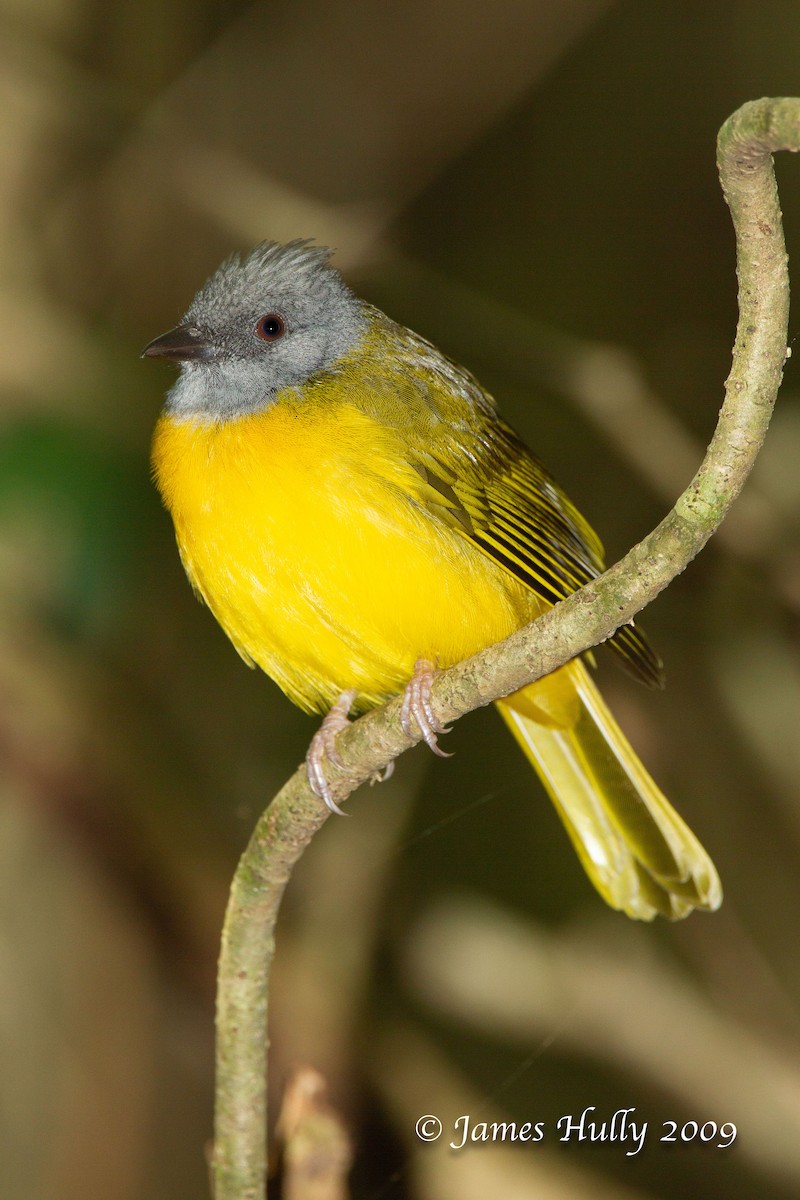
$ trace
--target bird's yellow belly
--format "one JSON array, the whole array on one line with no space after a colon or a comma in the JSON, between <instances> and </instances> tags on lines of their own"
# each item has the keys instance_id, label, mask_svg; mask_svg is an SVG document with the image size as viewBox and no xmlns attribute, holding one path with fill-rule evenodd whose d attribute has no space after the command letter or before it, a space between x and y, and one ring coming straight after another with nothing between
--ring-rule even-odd
<instances>
[{"instance_id":1,"label":"bird's yellow belly","mask_svg":"<svg viewBox=\"0 0 800 1200\"><path fill-rule=\"evenodd\" d=\"M401 458L389 432L351 407L339 407L332 413L277 403L263 413L216 425L162 418L156 430L153 455L157 481L174 520L183 562L192 581L240 652L265 670L302 708L323 710L345 689L355 687L364 706L401 690L420 655L448 666L509 633L536 614L542 602L423 505L418 475Z\"/></svg>"}]
</instances>

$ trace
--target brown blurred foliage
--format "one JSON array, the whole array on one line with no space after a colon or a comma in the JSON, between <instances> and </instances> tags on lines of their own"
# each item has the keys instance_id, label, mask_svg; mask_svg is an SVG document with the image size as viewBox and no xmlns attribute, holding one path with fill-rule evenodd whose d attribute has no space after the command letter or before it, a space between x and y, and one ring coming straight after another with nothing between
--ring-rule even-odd
<instances>
[{"instance_id":1,"label":"brown blurred foliage","mask_svg":"<svg viewBox=\"0 0 800 1200\"><path fill-rule=\"evenodd\" d=\"M2 0L0 49L0 388L0 1195L11 1200L174 1200L208 1194L204 1147L211 1130L213 984L217 941L229 878L255 816L301 757L313 726L263 677L247 671L190 592L148 475L148 438L170 372L137 360L143 343L170 327L221 257L266 238L310 236L338 247L338 262L362 293L469 365L602 533L613 558L652 526L691 473L720 403L736 316L733 238L713 167L716 128L745 99L800 91L800 8L789 2L630 0L245 4ZM639 927L601 907L544 796L493 717L476 714L452 734L449 763L415 751L386 786L355 799L350 821L328 821L291 884L279 933L272 1031L275 1088L299 1061L321 1070L355 1143L354 1197L372 1199L727 1196L779 1200L800 1190L800 968L794 942L800 918L800 672L796 657L800 603L800 412L793 361L754 483L715 543L646 615L647 626L668 664L669 690L649 696L600 661L607 696L658 779L713 853L727 888L723 911L676 926ZM478 1120L544 1121L541 1146L480 1145L457 1154L414 1138L416 1117L437 1112L447 1128L465 1111ZM651 1125L646 1149L558 1141L556 1119L595 1104L600 1117L630 1106ZM738 1124L736 1145L658 1143L665 1119ZM800 247L799 163L779 162L789 250Z\"/></svg>"}]
</instances>

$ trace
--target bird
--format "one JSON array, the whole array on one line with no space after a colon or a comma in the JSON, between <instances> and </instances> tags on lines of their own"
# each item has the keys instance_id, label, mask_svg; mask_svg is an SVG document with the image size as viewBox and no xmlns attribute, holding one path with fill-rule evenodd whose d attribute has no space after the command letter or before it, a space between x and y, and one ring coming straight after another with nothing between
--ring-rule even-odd
<instances>
[{"instance_id":1,"label":"bird","mask_svg":"<svg viewBox=\"0 0 800 1200\"><path fill-rule=\"evenodd\" d=\"M311 788L336 810L324 769L326 756L336 759L335 736L349 718L403 693L403 725L441 753L438 726L428 697L434 674L520 629L603 571L603 546L590 525L517 433L501 418L494 400L469 371L353 293L332 262L330 249L300 238L285 244L269 241L225 261L202 286L178 325L146 346L142 357L167 359L180 367L153 432L152 465L156 485L174 524L179 553L190 581L246 663L263 669L302 710L326 714L307 759ZM501 715L545 786L590 881L609 905L635 919L682 918L696 909L715 911L723 899L719 876L707 852L654 782L621 731L590 675L591 660L577 658L496 704ZM662 663L639 628L626 623L608 641L621 662L646 685L663 685Z\"/></svg>"}]
</instances>

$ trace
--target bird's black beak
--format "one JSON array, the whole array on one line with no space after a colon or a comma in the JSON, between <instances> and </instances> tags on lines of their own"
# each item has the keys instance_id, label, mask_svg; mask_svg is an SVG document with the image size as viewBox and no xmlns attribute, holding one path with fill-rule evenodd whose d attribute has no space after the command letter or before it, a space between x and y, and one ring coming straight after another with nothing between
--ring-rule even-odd
<instances>
[{"instance_id":1,"label":"bird's black beak","mask_svg":"<svg viewBox=\"0 0 800 1200\"><path fill-rule=\"evenodd\" d=\"M208 337L197 328L189 325L183 325L175 328L150 342L143 351L141 357L160 357L179 362L207 361L215 357L215 349Z\"/></svg>"}]
</instances>

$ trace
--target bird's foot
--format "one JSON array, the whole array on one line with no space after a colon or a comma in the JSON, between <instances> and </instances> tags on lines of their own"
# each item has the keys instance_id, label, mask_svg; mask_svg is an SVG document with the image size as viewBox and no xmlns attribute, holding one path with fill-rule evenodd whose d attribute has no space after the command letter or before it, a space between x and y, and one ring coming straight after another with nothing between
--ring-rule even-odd
<instances>
[{"instance_id":1,"label":"bird's foot","mask_svg":"<svg viewBox=\"0 0 800 1200\"><path fill-rule=\"evenodd\" d=\"M336 739L339 733L350 724L349 713L357 694L355 690L351 689L342 693L336 702L324 718L319 728L312 738L306 757L306 766L309 785L316 796L322 800L331 811L339 815L348 815L335 803L330 785L325 775L323 764L326 757L337 766L342 766L342 760L336 748Z\"/></svg>"},{"instance_id":2,"label":"bird's foot","mask_svg":"<svg viewBox=\"0 0 800 1200\"><path fill-rule=\"evenodd\" d=\"M414 737L415 733L412 724L412 719L416 724L422 737L431 750L440 757L448 757L453 756L439 747L437 735L451 732L449 727L443 726L437 719L433 711L430 698L433 681L438 672L434 663L421 657L416 663L413 674L404 692L401 714L401 725L407 736Z\"/></svg>"}]
</instances>

